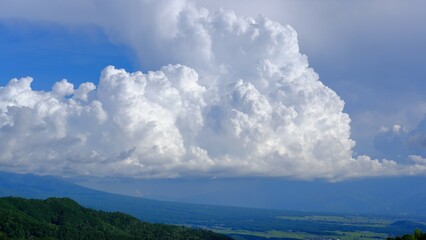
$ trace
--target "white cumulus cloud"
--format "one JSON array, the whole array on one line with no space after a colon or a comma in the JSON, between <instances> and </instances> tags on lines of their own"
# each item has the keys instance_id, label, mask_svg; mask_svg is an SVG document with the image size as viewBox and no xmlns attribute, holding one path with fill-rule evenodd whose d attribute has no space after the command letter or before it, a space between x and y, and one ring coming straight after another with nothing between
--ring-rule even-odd
<instances>
[{"instance_id":1,"label":"white cumulus cloud","mask_svg":"<svg viewBox=\"0 0 426 240\"><path fill-rule=\"evenodd\" d=\"M398 125L394 125L391 129L384 127L383 126L374 139L375 147L380 151L386 156L393 156L396 160L403 161L411 160L415 162L419 162L420 156L426 156L426 117L421 121L420 121L416 127L412 129Z\"/></svg>"},{"instance_id":2,"label":"white cumulus cloud","mask_svg":"<svg viewBox=\"0 0 426 240\"><path fill-rule=\"evenodd\" d=\"M295 30L264 17L250 18L237 16L234 12L222 10L212 13L184 1L169 4L165 1L135 1L129 6L138 5L116 23L108 22L101 16L92 21L101 25L117 39L131 45L138 53L142 63L151 61L166 65L147 73L137 72L131 73L109 66L102 71L99 84L83 83L77 88L66 80L58 81L49 92L31 90L31 78L14 79L0 89L0 161L1 168L16 171L29 171L47 174L87 174L101 176L165 177L198 176L218 177L241 176L284 176L300 178L324 178L332 180L351 177L421 173L425 171L409 165L402 166L391 160L378 160L365 156L353 157L352 149L356 143L350 138L350 118L344 111L344 102L335 92L323 84L313 69L309 68L307 57L300 53ZM108 2L99 7L109 16L124 13L114 11L114 3ZM141 19L135 18L137 8L143 12ZM132 26L123 30L120 23ZM146 29L154 29L149 34Z\"/></svg>"},{"instance_id":3,"label":"white cumulus cloud","mask_svg":"<svg viewBox=\"0 0 426 240\"><path fill-rule=\"evenodd\" d=\"M423 157L418 155L409 155L409 158L414 162L421 165L426 165L426 158Z\"/></svg>"}]
</instances>

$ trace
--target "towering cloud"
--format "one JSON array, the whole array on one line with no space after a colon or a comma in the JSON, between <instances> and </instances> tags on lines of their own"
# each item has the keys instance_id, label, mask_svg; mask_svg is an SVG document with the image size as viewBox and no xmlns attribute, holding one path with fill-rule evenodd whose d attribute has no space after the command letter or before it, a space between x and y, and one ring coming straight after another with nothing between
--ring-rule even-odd
<instances>
[{"instance_id":1,"label":"towering cloud","mask_svg":"<svg viewBox=\"0 0 426 240\"><path fill-rule=\"evenodd\" d=\"M157 177L201 176L216 177L243 176L287 176L299 178L316 178L339 179L349 177L418 173L426 169L409 165L402 166L393 161L377 161L366 156L352 157L354 141L350 139L350 117L343 111L344 103L335 92L324 85L313 69L309 68L307 58L299 52L296 32L289 26L284 26L263 17L245 18L237 16L231 11L208 12L183 1L174 2L158 1L131 1L131 11L115 11L112 1L98 7L100 11L118 21L106 21L102 15L92 19L116 39L132 46L138 53L142 63L152 68L160 64L166 65L147 73L138 72L132 73L109 66L102 71L99 84L85 83L76 88L66 80L59 81L47 92L31 90L31 78L14 79L0 89L0 138L3 142L0 146L0 165L3 169L51 174L77 174L129 176L146 178ZM120 24L125 24L128 28L122 29ZM139 19L138 10L143 13Z\"/></svg>"}]
</instances>

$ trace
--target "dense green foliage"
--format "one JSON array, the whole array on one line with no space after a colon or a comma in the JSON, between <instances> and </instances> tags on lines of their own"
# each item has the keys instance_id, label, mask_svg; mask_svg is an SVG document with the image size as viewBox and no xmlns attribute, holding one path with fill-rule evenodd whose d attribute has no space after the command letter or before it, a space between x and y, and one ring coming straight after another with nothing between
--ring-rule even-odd
<instances>
[{"instance_id":1,"label":"dense green foliage","mask_svg":"<svg viewBox=\"0 0 426 240\"><path fill-rule=\"evenodd\" d=\"M9 197L4 198L0 198L0 240L5 239L117 239L154 239L158 240L165 239L190 239L188 240L209 239L226 240L231 238L209 231L178 226L174 226L161 224L154 224L143 222L129 215L117 212L111 213L84 208L74 201L67 198L51 198L44 200L30 200L21 198Z\"/></svg>"},{"instance_id":2,"label":"dense green foliage","mask_svg":"<svg viewBox=\"0 0 426 240\"><path fill-rule=\"evenodd\" d=\"M421 230L417 229L416 229L412 235L408 234L406 234L401 237L396 237L392 238L392 237L387 238L387 240L426 240L426 233L423 233Z\"/></svg>"}]
</instances>

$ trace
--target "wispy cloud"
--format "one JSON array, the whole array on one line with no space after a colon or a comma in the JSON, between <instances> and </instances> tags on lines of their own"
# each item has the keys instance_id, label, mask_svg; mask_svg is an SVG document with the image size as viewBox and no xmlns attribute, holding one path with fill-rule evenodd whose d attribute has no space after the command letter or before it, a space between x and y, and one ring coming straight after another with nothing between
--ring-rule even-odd
<instances>
[{"instance_id":1,"label":"wispy cloud","mask_svg":"<svg viewBox=\"0 0 426 240\"><path fill-rule=\"evenodd\" d=\"M387 157L393 157L401 162L406 161L410 159L416 162L420 162L421 156L426 156L426 116L417 126L412 129L396 124L390 128L382 127L379 132L374 139L375 147L380 151Z\"/></svg>"}]
</instances>

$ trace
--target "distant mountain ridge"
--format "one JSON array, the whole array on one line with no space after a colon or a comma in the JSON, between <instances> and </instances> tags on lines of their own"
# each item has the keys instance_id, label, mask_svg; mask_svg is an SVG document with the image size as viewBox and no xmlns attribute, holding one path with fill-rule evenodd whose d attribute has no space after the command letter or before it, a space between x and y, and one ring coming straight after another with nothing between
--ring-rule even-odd
<instances>
[{"instance_id":1,"label":"distant mountain ridge","mask_svg":"<svg viewBox=\"0 0 426 240\"><path fill-rule=\"evenodd\" d=\"M42 199L52 197L65 197L73 199L85 207L107 211L118 211L132 215L143 221L156 223L175 224L217 230L226 234L225 229L239 229L264 230L272 229L281 231L304 232L311 234L319 234L326 229L336 229L336 223L318 221L313 222L297 220L309 216L316 216L321 215L342 218L351 217L350 214L340 213L308 212L277 210L219 206L173 202L161 201L113 194L86 188L66 181L60 178L28 174L0 173L0 196L13 196ZM409 224L383 225L383 227L369 226L355 226L339 223L338 228L344 232L363 231L380 232L388 234L401 234L413 231L412 227L419 222L425 222L426 218L421 216L422 210L415 214L396 217L388 216L386 221L390 223L400 220L412 221L413 224ZM238 233L230 236L236 239L251 239L254 237L242 238ZM376 218L374 214L363 215L367 218ZM353 213L352 217L357 218L358 213ZM426 230L426 226L422 225L422 230ZM285 216L290 218L281 218Z\"/></svg>"},{"instance_id":2,"label":"distant mountain ridge","mask_svg":"<svg viewBox=\"0 0 426 240\"><path fill-rule=\"evenodd\" d=\"M195 201L204 204L194 204L198 206L203 205L216 204L229 206L239 202L244 205L243 201L248 201L252 198L268 199L271 204L263 204L261 208L289 209L296 211L335 213L378 214L384 215L421 216L426 217L426 189L424 185L426 177L407 178L367 179L337 183L295 181L289 180L254 180L230 182L223 181L216 187L214 191ZM142 201L141 207L158 205L184 209L192 205L192 204L153 200L108 193L83 187L56 177L0 172L0 196L6 196L10 195L34 198L43 198L55 196L72 198L86 206L101 209L127 211L129 206L120 203L124 202L130 203ZM166 192L178 189L185 191L184 185L179 183L166 187L160 182L155 184L159 186L160 191ZM98 201L103 198L109 199L113 204L108 204ZM222 199L224 198L235 199L230 202ZM166 220L153 218L154 222ZM223 190L217 191L218 187L223 185ZM280 202L279 206L273 202ZM207 188L212 185L208 183Z\"/></svg>"},{"instance_id":3,"label":"distant mountain ridge","mask_svg":"<svg viewBox=\"0 0 426 240\"><path fill-rule=\"evenodd\" d=\"M99 210L112 211L117 211L129 214L147 222L173 224L182 224L191 225L199 227L207 226L214 222L219 224L231 221L249 221L252 214L264 216L268 216L272 214L283 213L287 211L281 211L233 207L217 206L185 203L161 201L120 195L103 192L82 187L51 176L39 176L31 174L24 174L4 173L0 173L0 196L12 196L30 198L43 199L51 197L64 197L73 199L83 206Z\"/></svg>"},{"instance_id":4,"label":"distant mountain ridge","mask_svg":"<svg viewBox=\"0 0 426 240\"><path fill-rule=\"evenodd\" d=\"M14 197L4 197L0 199L0 239L88 239L106 240L109 239L132 240L168 240L173 239L180 240L231 240L231 238L205 230L176 226L143 222L129 215L117 212L111 213L89 209L81 206L76 202L68 198L50 198L43 200L26 199Z\"/></svg>"}]
</instances>

